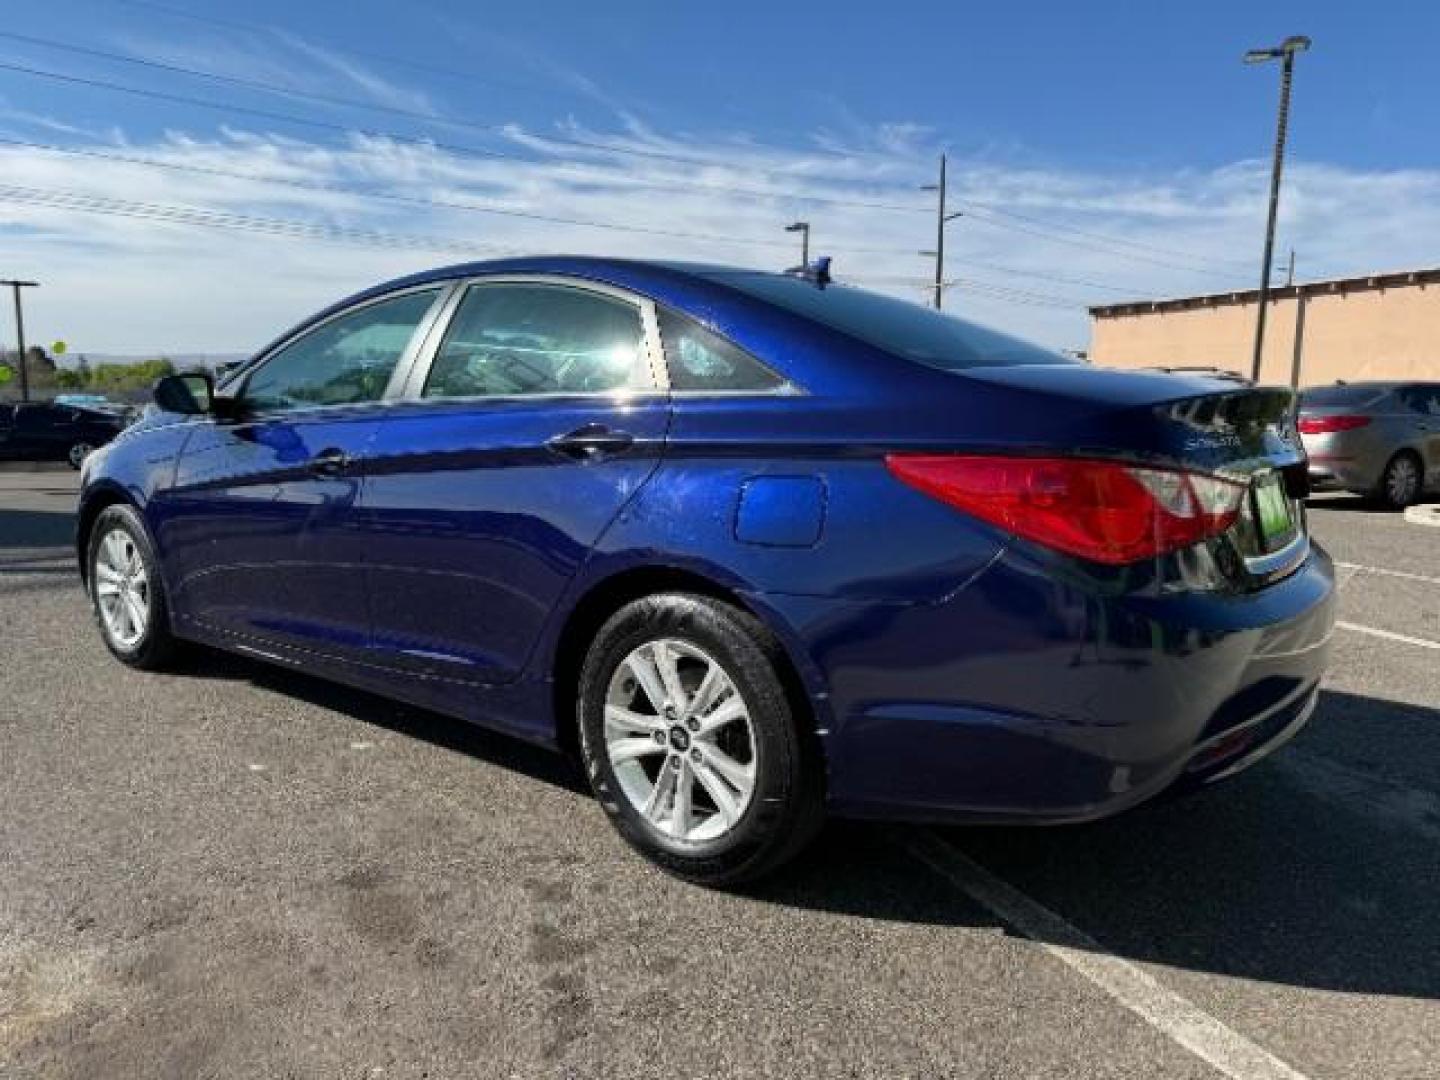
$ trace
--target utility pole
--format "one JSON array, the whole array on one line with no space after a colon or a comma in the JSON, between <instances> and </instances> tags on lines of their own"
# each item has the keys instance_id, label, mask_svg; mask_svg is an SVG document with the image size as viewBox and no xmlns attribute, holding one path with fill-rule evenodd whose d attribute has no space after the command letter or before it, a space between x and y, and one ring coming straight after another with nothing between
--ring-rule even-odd
<instances>
[{"instance_id":1,"label":"utility pole","mask_svg":"<svg viewBox=\"0 0 1440 1080\"><path fill-rule=\"evenodd\" d=\"M1290 287L1294 285L1295 268L1295 249L1292 247L1289 252L1287 269L1286 288Z\"/></svg>"},{"instance_id":2,"label":"utility pole","mask_svg":"<svg viewBox=\"0 0 1440 1080\"><path fill-rule=\"evenodd\" d=\"M933 291L933 307L939 311L943 305L944 273L945 228L949 221L964 216L960 211L946 213L947 185L946 173L947 167L947 157L943 153L940 157L939 180L938 185L924 185L920 190L937 192L937 239L935 249L919 252L922 256L935 258L935 267Z\"/></svg>"},{"instance_id":3,"label":"utility pole","mask_svg":"<svg viewBox=\"0 0 1440 1080\"><path fill-rule=\"evenodd\" d=\"M0 286L7 285L12 287L18 347L18 361L21 384L21 401L29 402L28 366L27 361L21 295L21 288L38 287L38 282L9 279L0 280Z\"/></svg>"},{"instance_id":4,"label":"utility pole","mask_svg":"<svg viewBox=\"0 0 1440 1080\"><path fill-rule=\"evenodd\" d=\"M803 270L809 266L810 223L806 221L797 221L785 227L785 232L801 232L801 259L800 266Z\"/></svg>"},{"instance_id":5,"label":"utility pole","mask_svg":"<svg viewBox=\"0 0 1440 1080\"><path fill-rule=\"evenodd\" d=\"M1288 38L1277 47L1250 50L1243 58L1246 63L1262 63L1274 59L1282 60L1281 86L1277 122L1261 280L1259 291L1256 333L1252 369L1252 380L1258 382L1260 376L1273 254L1273 247L1288 122L1295 54L1310 49L1311 39L1297 34Z\"/></svg>"}]
</instances>

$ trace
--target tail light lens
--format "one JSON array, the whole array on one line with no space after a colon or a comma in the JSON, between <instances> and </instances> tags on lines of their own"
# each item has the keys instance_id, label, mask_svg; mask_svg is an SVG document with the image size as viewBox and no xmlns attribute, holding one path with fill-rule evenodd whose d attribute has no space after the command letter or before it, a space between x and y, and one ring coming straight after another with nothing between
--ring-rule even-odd
<instances>
[{"instance_id":1,"label":"tail light lens","mask_svg":"<svg viewBox=\"0 0 1440 1080\"><path fill-rule=\"evenodd\" d=\"M1356 415L1326 415L1324 416L1302 416L1298 422L1298 429L1303 434L1325 434L1351 430L1367 426L1371 421L1371 417Z\"/></svg>"},{"instance_id":2,"label":"tail light lens","mask_svg":"<svg viewBox=\"0 0 1440 1080\"><path fill-rule=\"evenodd\" d=\"M1195 473L1134 467L1116 462L1051 458L1015 458L990 456L901 454L886 456L887 469L901 481L939 500L1029 540L1100 563L1121 565L1187 547L1225 531L1237 518L1247 490L1244 484Z\"/></svg>"}]
</instances>

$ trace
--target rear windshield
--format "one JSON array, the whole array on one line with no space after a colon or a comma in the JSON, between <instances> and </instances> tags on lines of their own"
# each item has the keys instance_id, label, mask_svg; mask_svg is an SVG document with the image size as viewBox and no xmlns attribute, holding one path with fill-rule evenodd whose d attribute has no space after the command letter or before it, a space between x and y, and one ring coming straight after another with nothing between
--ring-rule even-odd
<instances>
[{"instance_id":1,"label":"rear windshield","mask_svg":"<svg viewBox=\"0 0 1440 1080\"><path fill-rule=\"evenodd\" d=\"M979 367L1076 363L1069 358L1014 337L948 316L918 304L851 287L832 285L822 288L805 279L772 274L739 272L710 274L711 279L801 316L809 318L900 357L943 370L956 371Z\"/></svg>"},{"instance_id":2,"label":"rear windshield","mask_svg":"<svg viewBox=\"0 0 1440 1080\"><path fill-rule=\"evenodd\" d=\"M1300 400L1301 408L1312 407L1324 408L1331 407L1354 407L1370 403L1382 395L1385 391L1374 387L1354 386L1333 386L1302 391Z\"/></svg>"}]
</instances>

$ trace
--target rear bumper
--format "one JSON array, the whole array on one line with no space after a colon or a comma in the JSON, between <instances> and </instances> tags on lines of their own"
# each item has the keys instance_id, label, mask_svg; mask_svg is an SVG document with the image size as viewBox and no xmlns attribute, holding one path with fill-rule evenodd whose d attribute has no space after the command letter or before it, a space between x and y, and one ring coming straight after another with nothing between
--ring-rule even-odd
<instances>
[{"instance_id":1,"label":"rear bumper","mask_svg":"<svg viewBox=\"0 0 1440 1080\"><path fill-rule=\"evenodd\" d=\"M1309 718L1328 657L1333 618L1333 570L1325 553L1314 546L1304 565L1284 580L1252 595L1104 596L1008 553L968 586L938 605L806 607L800 633L830 687L829 724L823 731L832 811L840 815L936 821L1079 822L1117 813L1176 784L1201 785L1235 774L1291 739Z\"/></svg>"}]
</instances>

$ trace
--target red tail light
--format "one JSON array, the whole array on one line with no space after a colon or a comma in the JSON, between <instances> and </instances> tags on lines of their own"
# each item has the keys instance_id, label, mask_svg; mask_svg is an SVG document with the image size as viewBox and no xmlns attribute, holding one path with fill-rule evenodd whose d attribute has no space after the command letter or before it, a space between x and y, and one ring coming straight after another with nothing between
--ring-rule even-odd
<instances>
[{"instance_id":1,"label":"red tail light","mask_svg":"<svg viewBox=\"0 0 1440 1080\"><path fill-rule=\"evenodd\" d=\"M1325 434L1356 429L1366 426L1371 422L1371 417L1356 415L1326 415L1324 416L1302 416L1298 422L1298 429L1303 434Z\"/></svg>"},{"instance_id":2,"label":"red tail light","mask_svg":"<svg viewBox=\"0 0 1440 1080\"><path fill-rule=\"evenodd\" d=\"M920 491L1015 534L1053 548L1105 564L1120 565L1186 547L1226 530L1237 518L1247 489L1244 484L1194 473L1134 467L1116 462L1051 458L900 454L887 456L886 464L894 476Z\"/></svg>"}]
</instances>

